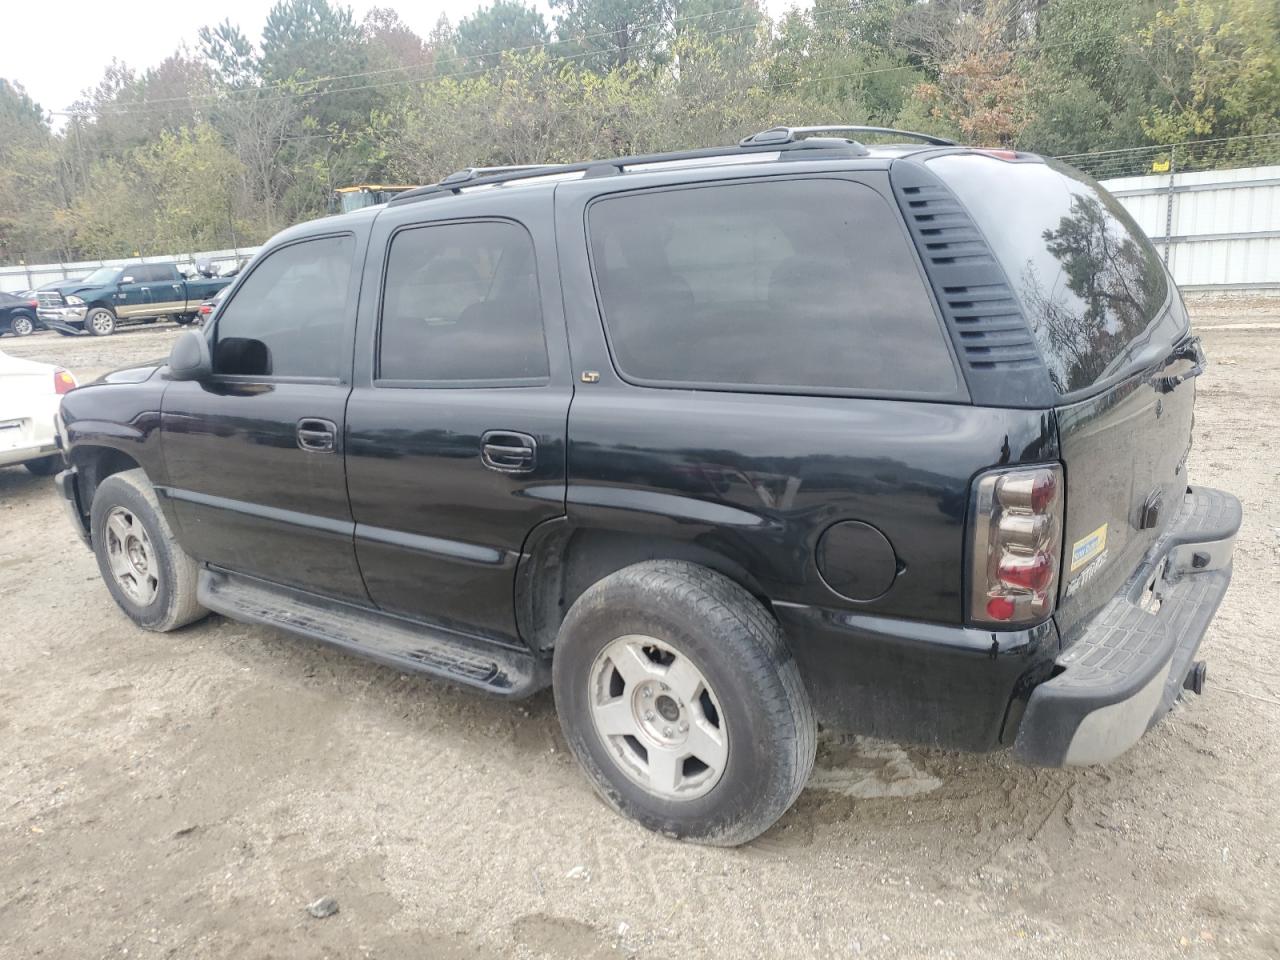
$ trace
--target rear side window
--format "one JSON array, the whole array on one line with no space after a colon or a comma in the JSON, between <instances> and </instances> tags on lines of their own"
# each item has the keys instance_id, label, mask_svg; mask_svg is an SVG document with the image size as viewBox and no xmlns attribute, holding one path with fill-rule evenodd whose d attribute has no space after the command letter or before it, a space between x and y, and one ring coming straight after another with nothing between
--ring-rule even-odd
<instances>
[{"instance_id":1,"label":"rear side window","mask_svg":"<svg viewBox=\"0 0 1280 960\"><path fill-rule=\"evenodd\" d=\"M268 254L238 288L233 299L218 310L213 356L215 373L281 377L338 378L348 329L348 292L354 252L354 239L349 235L310 239L283 247Z\"/></svg>"},{"instance_id":2,"label":"rear side window","mask_svg":"<svg viewBox=\"0 0 1280 960\"><path fill-rule=\"evenodd\" d=\"M841 179L767 180L638 193L596 201L589 211L589 237L601 308L614 360L622 375L642 383L853 392L953 395L959 388L952 359L905 233L887 203L869 187Z\"/></svg>"},{"instance_id":3,"label":"rear side window","mask_svg":"<svg viewBox=\"0 0 1280 960\"><path fill-rule=\"evenodd\" d=\"M171 281L175 279L174 270L170 265L150 265L139 268L135 275L136 282L158 282Z\"/></svg>"},{"instance_id":4,"label":"rear side window","mask_svg":"<svg viewBox=\"0 0 1280 960\"><path fill-rule=\"evenodd\" d=\"M400 231L393 238L387 260L379 346L379 380L443 384L485 381L514 385L543 382L549 374L531 238L521 226L503 220L428 225Z\"/></svg>"},{"instance_id":5,"label":"rear side window","mask_svg":"<svg viewBox=\"0 0 1280 960\"><path fill-rule=\"evenodd\" d=\"M1003 268L1019 300L1057 390L1064 394L1084 389L1143 364L1169 348L1186 330L1182 313L1163 310L1169 295L1169 278L1157 252L1122 205L1103 188L1079 172L1059 163L1011 163L975 154L953 154L935 158L930 163L972 215Z\"/></svg>"}]
</instances>

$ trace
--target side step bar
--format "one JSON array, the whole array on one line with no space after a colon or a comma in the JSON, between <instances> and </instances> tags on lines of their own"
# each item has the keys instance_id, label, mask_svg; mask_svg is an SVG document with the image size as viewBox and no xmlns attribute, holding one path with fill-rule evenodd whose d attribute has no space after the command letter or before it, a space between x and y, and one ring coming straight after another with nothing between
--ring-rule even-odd
<instances>
[{"instance_id":1,"label":"side step bar","mask_svg":"<svg viewBox=\"0 0 1280 960\"><path fill-rule=\"evenodd\" d=\"M531 695L549 685L549 662L536 658L532 654L414 622L358 606L223 571L204 569L199 574L198 599L204 607L233 619L263 624L337 646L343 650L410 672L425 673L506 698L519 698Z\"/></svg>"}]
</instances>

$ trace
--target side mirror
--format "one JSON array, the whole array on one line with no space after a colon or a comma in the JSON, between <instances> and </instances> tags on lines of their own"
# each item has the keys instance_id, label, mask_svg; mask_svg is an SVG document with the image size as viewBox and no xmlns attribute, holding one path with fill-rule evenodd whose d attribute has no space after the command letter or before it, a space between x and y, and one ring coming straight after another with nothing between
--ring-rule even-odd
<instances>
[{"instance_id":1,"label":"side mirror","mask_svg":"<svg viewBox=\"0 0 1280 960\"><path fill-rule=\"evenodd\" d=\"M169 379L177 381L199 381L212 375L213 367L209 345L202 331L189 330L182 333L174 343L168 359Z\"/></svg>"}]
</instances>

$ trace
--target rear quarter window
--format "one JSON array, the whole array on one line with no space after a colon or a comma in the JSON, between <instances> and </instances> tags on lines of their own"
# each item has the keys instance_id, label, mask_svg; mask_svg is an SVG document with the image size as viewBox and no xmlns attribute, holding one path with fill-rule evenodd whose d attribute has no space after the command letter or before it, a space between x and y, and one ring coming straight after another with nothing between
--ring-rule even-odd
<instances>
[{"instance_id":1,"label":"rear quarter window","mask_svg":"<svg viewBox=\"0 0 1280 960\"><path fill-rule=\"evenodd\" d=\"M1087 176L1055 161L1011 163L976 154L951 154L932 159L928 166L942 177L979 226L1017 296L1056 389L1066 395L1110 379L1146 361L1158 349L1167 350L1186 330L1183 313L1166 309L1172 285L1158 253L1119 201Z\"/></svg>"},{"instance_id":2,"label":"rear quarter window","mask_svg":"<svg viewBox=\"0 0 1280 960\"><path fill-rule=\"evenodd\" d=\"M588 232L599 301L615 365L625 378L644 384L770 390L954 396L960 388L953 360L909 242L893 210L872 188L844 179L813 178L655 189L597 200L588 210Z\"/></svg>"}]
</instances>

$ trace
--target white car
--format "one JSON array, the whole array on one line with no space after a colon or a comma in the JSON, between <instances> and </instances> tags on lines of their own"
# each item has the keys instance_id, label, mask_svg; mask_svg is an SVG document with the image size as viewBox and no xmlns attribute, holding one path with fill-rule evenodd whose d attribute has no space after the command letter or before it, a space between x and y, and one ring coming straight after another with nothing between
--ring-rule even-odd
<instances>
[{"instance_id":1,"label":"white car","mask_svg":"<svg viewBox=\"0 0 1280 960\"><path fill-rule=\"evenodd\" d=\"M12 357L0 350L0 467L24 464L30 472L39 476L48 476L58 471L63 463L57 446L55 421L62 395L78 385L75 379L67 370L53 365Z\"/></svg>"}]
</instances>

